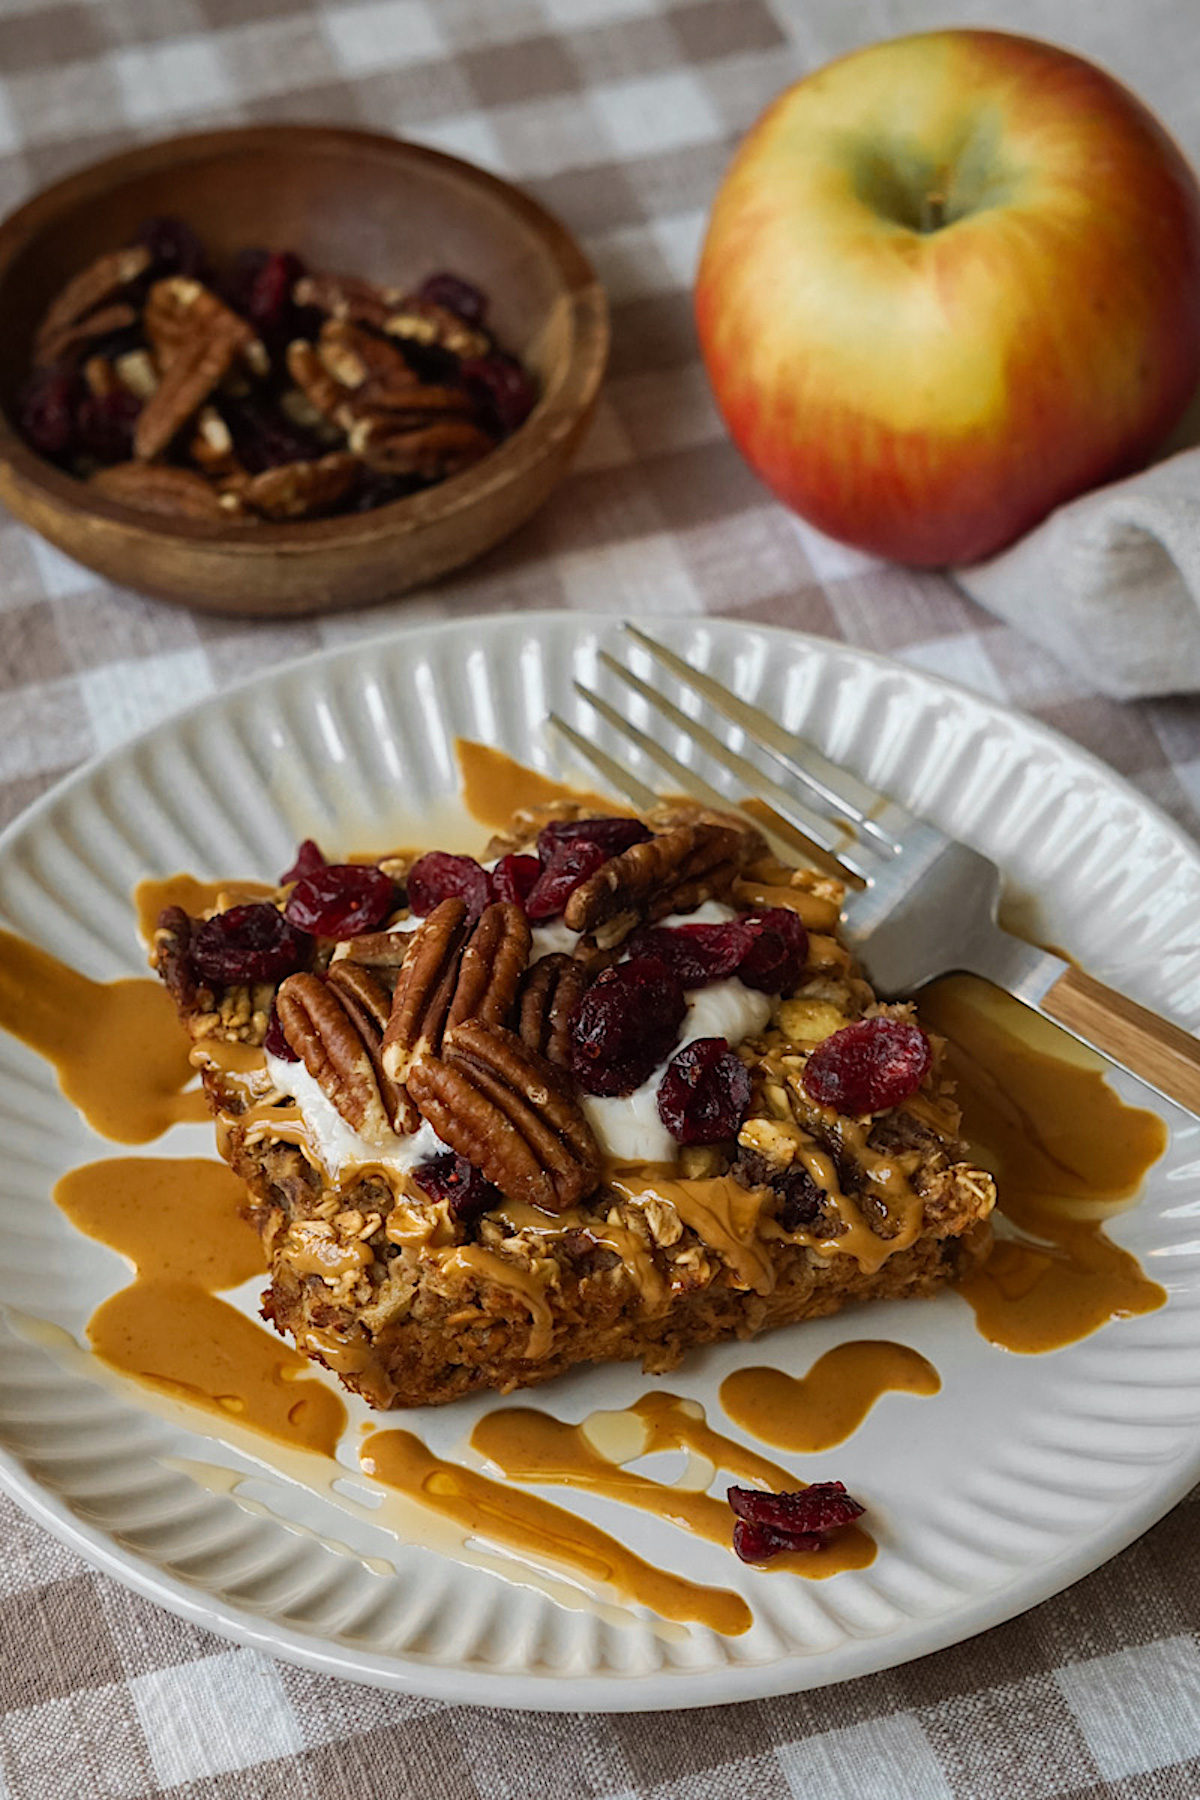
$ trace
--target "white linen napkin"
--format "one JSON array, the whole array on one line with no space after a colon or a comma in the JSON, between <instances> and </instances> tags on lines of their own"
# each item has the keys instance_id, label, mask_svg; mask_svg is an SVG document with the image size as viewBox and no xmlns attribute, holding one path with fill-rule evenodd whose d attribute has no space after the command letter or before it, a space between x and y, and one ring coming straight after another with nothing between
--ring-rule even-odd
<instances>
[{"instance_id":1,"label":"white linen napkin","mask_svg":"<svg viewBox=\"0 0 1200 1800\"><path fill-rule=\"evenodd\" d=\"M955 580L977 603L1050 649L1067 667L1105 694L1121 699L1200 690L1200 447L1182 451L1127 479L1094 491L1062 506L1017 543L988 561L954 571Z\"/></svg>"}]
</instances>

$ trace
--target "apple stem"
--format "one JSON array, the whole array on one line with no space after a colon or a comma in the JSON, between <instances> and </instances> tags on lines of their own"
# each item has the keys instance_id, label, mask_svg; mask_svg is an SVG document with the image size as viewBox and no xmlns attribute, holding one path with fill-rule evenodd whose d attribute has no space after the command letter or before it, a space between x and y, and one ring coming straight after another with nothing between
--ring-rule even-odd
<instances>
[{"instance_id":1,"label":"apple stem","mask_svg":"<svg viewBox=\"0 0 1200 1800\"><path fill-rule=\"evenodd\" d=\"M920 227L921 233L932 233L942 228L945 223L946 194L940 187L928 193L923 197L921 205Z\"/></svg>"}]
</instances>

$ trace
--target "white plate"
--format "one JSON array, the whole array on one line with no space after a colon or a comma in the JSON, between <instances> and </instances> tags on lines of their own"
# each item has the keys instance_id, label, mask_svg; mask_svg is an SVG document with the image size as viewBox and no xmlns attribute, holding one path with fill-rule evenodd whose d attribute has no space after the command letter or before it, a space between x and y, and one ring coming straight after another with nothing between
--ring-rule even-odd
<instances>
[{"instance_id":1,"label":"white plate","mask_svg":"<svg viewBox=\"0 0 1200 1800\"><path fill-rule=\"evenodd\" d=\"M733 1367L765 1357L798 1374L833 1343L860 1336L895 1337L929 1355L944 1379L938 1397L885 1396L853 1439L824 1457L792 1459L804 1478L840 1477L867 1501L881 1549L872 1567L817 1583L774 1577L616 1504L549 1490L662 1564L746 1594L756 1622L743 1637L661 1632L652 1620L563 1607L540 1588L407 1545L274 1478L253 1487L270 1508L259 1516L178 1471L178 1459L253 1467L214 1438L201 1415L150 1406L138 1390L0 1324L0 1477L25 1507L99 1567L173 1610L234 1639L335 1674L456 1700L520 1707L646 1709L738 1700L831 1682L921 1656L1005 1619L1082 1576L1148 1528L1200 1474L1200 1126L1177 1113L1168 1153L1113 1233L1169 1291L1169 1305L1044 1358L1019 1358L985 1345L960 1299L872 1309L692 1356L666 1385L701 1401L719 1427L718 1384ZM193 710L78 774L36 806L0 840L0 918L96 978L141 971L128 895L144 873L274 874L306 833L340 849L412 839L429 813L443 825L454 809L456 735L486 739L524 761L558 771L539 729L552 704L590 725L571 693L572 672L593 680L595 646L619 637L609 620L534 614L412 631L299 664ZM851 649L729 621L655 620L662 637L903 800L996 857L1016 887L1038 897L1037 930L1095 971L1194 1027L1200 1020L1200 857L1177 829L1107 770L1059 738L969 693ZM113 1149L97 1143L60 1095L47 1064L0 1036L0 1299L81 1337L90 1310L125 1279L118 1258L74 1232L48 1197L63 1170ZM645 1387L636 1366L579 1371L539 1396L563 1417L630 1403ZM487 1399L415 1417L441 1452L462 1442ZM208 1135L193 1126L151 1148L157 1154L205 1153ZM374 1573L360 1558L383 1548L396 1572Z\"/></svg>"}]
</instances>

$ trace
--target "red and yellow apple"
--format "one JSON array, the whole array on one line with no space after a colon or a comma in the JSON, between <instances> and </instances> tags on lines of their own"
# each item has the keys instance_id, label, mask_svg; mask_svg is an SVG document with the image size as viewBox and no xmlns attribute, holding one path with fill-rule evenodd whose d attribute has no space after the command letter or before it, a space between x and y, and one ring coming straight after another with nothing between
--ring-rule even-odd
<instances>
[{"instance_id":1,"label":"red and yellow apple","mask_svg":"<svg viewBox=\"0 0 1200 1800\"><path fill-rule=\"evenodd\" d=\"M788 89L750 130L716 198L696 283L700 346L718 403L736 444L774 493L822 531L865 549L913 564L968 563L1002 548L1065 499L1141 466L1177 422L1200 378L1200 188L1178 149L1140 102L1107 74L1065 50L1003 33L962 28L899 38L846 56Z\"/></svg>"}]
</instances>

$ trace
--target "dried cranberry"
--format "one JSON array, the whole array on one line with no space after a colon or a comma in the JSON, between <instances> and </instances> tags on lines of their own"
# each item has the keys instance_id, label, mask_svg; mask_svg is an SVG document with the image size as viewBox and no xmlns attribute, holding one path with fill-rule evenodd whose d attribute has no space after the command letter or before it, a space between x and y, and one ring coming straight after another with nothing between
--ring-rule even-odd
<instances>
[{"instance_id":1,"label":"dried cranberry","mask_svg":"<svg viewBox=\"0 0 1200 1800\"><path fill-rule=\"evenodd\" d=\"M587 1094L606 1096L630 1093L647 1079L674 1047L688 1005L677 977L657 958L638 957L604 970L576 1007L569 1020L571 1072Z\"/></svg>"},{"instance_id":2,"label":"dried cranberry","mask_svg":"<svg viewBox=\"0 0 1200 1800\"><path fill-rule=\"evenodd\" d=\"M500 1192L467 1159L448 1151L415 1166L411 1172L414 1180L434 1200L447 1199L452 1217L465 1223L498 1205L502 1199Z\"/></svg>"},{"instance_id":3,"label":"dried cranberry","mask_svg":"<svg viewBox=\"0 0 1200 1800\"><path fill-rule=\"evenodd\" d=\"M487 871L471 857L431 851L417 860L407 876L408 905L414 914L425 916L444 900L453 897L465 901L470 917L478 917L491 901L491 882Z\"/></svg>"},{"instance_id":4,"label":"dried cranberry","mask_svg":"<svg viewBox=\"0 0 1200 1800\"><path fill-rule=\"evenodd\" d=\"M301 1059L297 1052L293 1050L285 1035L279 1019L277 1010L273 1005L264 1041L264 1048L267 1053L283 1061L290 1063L298 1063Z\"/></svg>"},{"instance_id":5,"label":"dried cranberry","mask_svg":"<svg viewBox=\"0 0 1200 1800\"><path fill-rule=\"evenodd\" d=\"M200 240L187 224L174 217L159 216L144 220L132 241L149 249L153 260L155 276L176 275L195 277L202 273L205 263L205 252Z\"/></svg>"},{"instance_id":6,"label":"dried cranberry","mask_svg":"<svg viewBox=\"0 0 1200 1800\"><path fill-rule=\"evenodd\" d=\"M601 817L566 821L551 821L538 834L537 847L540 860L545 864L563 844L583 840L597 844L605 850L607 856L613 857L636 844L647 840L654 834L637 819L618 817Z\"/></svg>"},{"instance_id":7,"label":"dried cranberry","mask_svg":"<svg viewBox=\"0 0 1200 1800\"><path fill-rule=\"evenodd\" d=\"M476 403L484 420L494 426L501 435L510 435L524 422L536 403L537 393L530 376L514 357L498 352L481 357L465 359L460 363L460 375Z\"/></svg>"},{"instance_id":8,"label":"dried cranberry","mask_svg":"<svg viewBox=\"0 0 1200 1800\"><path fill-rule=\"evenodd\" d=\"M810 1551L818 1549L836 1532L854 1522L866 1509L849 1495L841 1482L816 1483L800 1491L775 1493L737 1487L727 1489L727 1499L737 1519L733 1535L734 1550L744 1561L762 1562L784 1551Z\"/></svg>"},{"instance_id":9,"label":"dried cranberry","mask_svg":"<svg viewBox=\"0 0 1200 1800\"><path fill-rule=\"evenodd\" d=\"M77 415L77 447L106 465L128 460L132 457L134 428L141 411L141 402L130 392L119 388L110 393L101 395L87 394L80 403Z\"/></svg>"},{"instance_id":10,"label":"dried cranberry","mask_svg":"<svg viewBox=\"0 0 1200 1800\"><path fill-rule=\"evenodd\" d=\"M638 932L628 941L631 954L657 956L672 969L686 990L699 988L735 975L753 942L753 933L740 918L725 923L649 928Z\"/></svg>"},{"instance_id":11,"label":"dried cranberry","mask_svg":"<svg viewBox=\"0 0 1200 1800\"><path fill-rule=\"evenodd\" d=\"M357 513L367 512L406 498L419 491L428 484L417 476L404 476L386 475L363 466L339 509L344 512Z\"/></svg>"},{"instance_id":12,"label":"dried cranberry","mask_svg":"<svg viewBox=\"0 0 1200 1800\"><path fill-rule=\"evenodd\" d=\"M932 1063L932 1053L928 1038L918 1026L885 1015L862 1020L833 1033L810 1054L802 1079L805 1090L817 1103L842 1113L862 1115L892 1108L917 1091Z\"/></svg>"},{"instance_id":13,"label":"dried cranberry","mask_svg":"<svg viewBox=\"0 0 1200 1800\"><path fill-rule=\"evenodd\" d=\"M312 934L340 940L374 930L381 925L395 904L395 889L392 880L375 866L356 864L333 864L316 870L297 881L286 904L285 915L291 923Z\"/></svg>"},{"instance_id":14,"label":"dried cranberry","mask_svg":"<svg viewBox=\"0 0 1200 1800\"><path fill-rule=\"evenodd\" d=\"M525 899L525 911L531 920L540 921L559 916L574 890L611 859L609 852L599 844L585 838L578 838L560 844L543 865L538 878Z\"/></svg>"},{"instance_id":15,"label":"dried cranberry","mask_svg":"<svg viewBox=\"0 0 1200 1800\"><path fill-rule=\"evenodd\" d=\"M792 1232L815 1225L821 1216L824 1197L822 1191L805 1168L794 1166L776 1180L774 1184L783 1197L778 1221L786 1232Z\"/></svg>"},{"instance_id":16,"label":"dried cranberry","mask_svg":"<svg viewBox=\"0 0 1200 1800\"><path fill-rule=\"evenodd\" d=\"M22 385L16 400L17 424L24 438L36 452L50 458L59 458L72 450L75 441L76 411L84 390L81 382L74 372L61 366L35 370Z\"/></svg>"},{"instance_id":17,"label":"dried cranberry","mask_svg":"<svg viewBox=\"0 0 1200 1800\"><path fill-rule=\"evenodd\" d=\"M510 853L499 860L491 872L492 897L496 901L509 902L524 906L541 873L541 866L537 858L530 855Z\"/></svg>"},{"instance_id":18,"label":"dried cranberry","mask_svg":"<svg viewBox=\"0 0 1200 1800\"><path fill-rule=\"evenodd\" d=\"M658 1087L657 1104L661 1120L676 1141L689 1145L709 1144L735 1135L750 1102L751 1084L748 1070L723 1037L693 1039L673 1056Z\"/></svg>"},{"instance_id":19,"label":"dried cranberry","mask_svg":"<svg viewBox=\"0 0 1200 1800\"><path fill-rule=\"evenodd\" d=\"M266 901L235 906L203 922L194 930L189 947L194 967L205 980L223 983L277 980L306 964L311 951L311 938Z\"/></svg>"},{"instance_id":20,"label":"dried cranberry","mask_svg":"<svg viewBox=\"0 0 1200 1800\"><path fill-rule=\"evenodd\" d=\"M292 251L279 251L268 254L249 284L245 307L246 316L261 332L270 333L279 327L290 313L292 290L295 284L306 272L304 264Z\"/></svg>"},{"instance_id":21,"label":"dried cranberry","mask_svg":"<svg viewBox=\"0 0 1200 1800\"><path fill-rule=\"evenodd\" d=\"M216 291L226 304L243 315L248 315L251 294L258 277L272 253L261 247L254 246L241 248L216 280Z\"/></svg>"},{"instance_id":22,"label":"dried cranberry","mask_svg":"<svg viewBox=\"0 0 1200 1800\"><path fill-rule=\"evenodd\" d=\"M327 866L327 860L315 841L310 838L302 841L298 848L295 860L290 868L280 878L280 885L286 885L297 881Z\"/></svg>"},{"instance_id":23,"label":"dried cranberry","mask_svg":"<svg viewBox=\"0 0 1200 1800\"><path fill-rule=\"evenodd\" d=\"M445 307L470 324L478 326L483 324L488 308L488 298L477 286L449 272L438 272L426 278L417 290L417 299Z\"/></svg>"},{"instance_id":24,"label":"dried cranberry","mask_svg":"<svg viewBox=\"0 0 1200 1800\"><path fill-rule=\"evenodd\" d=\"M808 939L807 931L796 913L787 908L770 908L746 915L739 922L748 928L751 934L751 942L737 969L738 978L747 986L766 993L781 994L789 992L797 986L803 975L807 959Z\"/></svg>"},{"instance_id":25,"label":"dried cranberry","mask_svg":"<svg viewBox=\"0 0 1200 1800\"><path fill-rule=\"evenodd\" d=\"M315 460L324 454L324 448L315 437L295 426L272 406L251 396L222 399L221 412L230 432L238 459L250 473L260 473L266 469L297 461Z\"/></svg>"}]
</instances>

